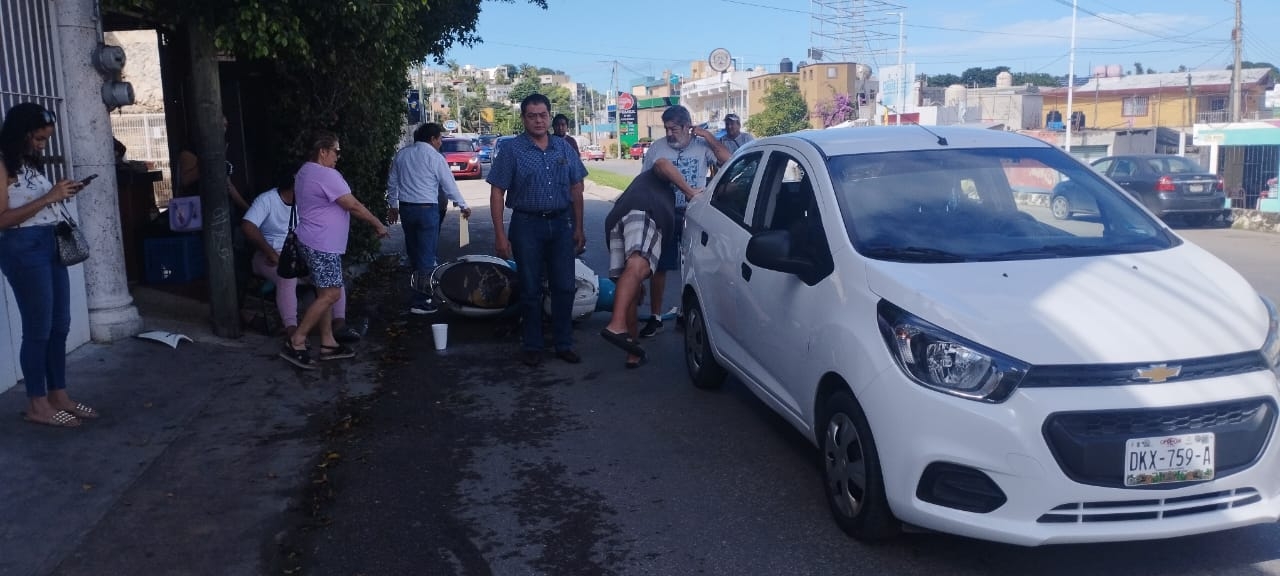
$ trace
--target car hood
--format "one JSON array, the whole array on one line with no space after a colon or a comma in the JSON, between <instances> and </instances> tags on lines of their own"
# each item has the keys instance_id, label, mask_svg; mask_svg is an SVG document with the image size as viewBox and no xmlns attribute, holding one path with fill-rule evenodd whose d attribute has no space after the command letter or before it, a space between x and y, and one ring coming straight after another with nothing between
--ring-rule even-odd
<instances>
[{"instance_id":1,"label":"car hood","mask_svg":"<svg viewBox=\"0 0 1280 576\"><path fill-rule=\"evenodd\" d=\"M927 264L868 261L868 287L873 293L911 313L965 338L1035 365L1158 362L1221 355L1260 349L1267 335L1270 318L1257 292L1232 268L1197 246L1186 242L1176 248L1157 252L1093 257L999 262Z\"/></svg>"}]
</instances>

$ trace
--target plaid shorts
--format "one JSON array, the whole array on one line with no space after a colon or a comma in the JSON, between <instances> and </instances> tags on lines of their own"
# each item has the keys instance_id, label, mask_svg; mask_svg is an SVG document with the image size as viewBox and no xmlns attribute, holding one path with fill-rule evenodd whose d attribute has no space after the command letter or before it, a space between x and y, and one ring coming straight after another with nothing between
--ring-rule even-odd
<instances>
[{"instance_id":1,"label":"plaid shorts","mask_svg":"<svg viewBox=\"0 0 1280 576\"><path fill-rule=\"evenodd\" d=\"M312 249L304 243L298 242L310 268L312 284L318 288L339 288L344 286L344 278L341 254L324 252Z\"/></svg>"},{"instance_id":2,"label":"plaid shorts","mask_svg":"<svg viewBox=\"0 0 1280 576\"><path fill-rule=\"evenodd\" d=\"M648 260L651 272L656 270L663 250L662 235L655 222L643 211L633 210L622 217L609 233L608 244L610 259L609 278L617 279L625 268L627 259L633 254L639 254Z\"/></svg>"}]
</instances>

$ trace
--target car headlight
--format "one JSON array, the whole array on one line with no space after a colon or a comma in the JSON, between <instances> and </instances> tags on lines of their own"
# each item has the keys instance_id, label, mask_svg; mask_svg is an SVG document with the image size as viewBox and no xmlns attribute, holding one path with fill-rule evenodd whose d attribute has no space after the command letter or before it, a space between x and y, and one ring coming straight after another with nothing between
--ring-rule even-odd
<instances>
[{"instance_id":1,"label":"car headlight","mask_svg":"<svg viewBox=\"0 0 1280 576\"><path fill-rule=\"evenodd\" d=\"M993 403L1003 402L1014 392L1031 367L1026 363L984 347L953 334L882 300L878 307L878 323L891 354L907 376L920 385L947 394L971 400Z\"/></svg>"},{"instance_id":2,"label":"car headlight","mask_svg":"<svg viewBox=\"0 0 1280 576\"><path fill-rule=\"evenodd\" d=\"M473 164L478 162L479 158L475 156L474 156L469 159L469 163L471 163Z\"/></svg>"},{"instance_id":3,"label":"car headlight","mask_svg":"<svg viewBox=\"0 0 1280 576\"><path fill-rule=\"evenodd\" d=\"M1280 313L1277 309L1276 304L1263 295L1261 298L1269 314L1269 328L1268 335L1261 350L1262 354L1274 373L1280 377Z\"/></svg>"}]
</instances>

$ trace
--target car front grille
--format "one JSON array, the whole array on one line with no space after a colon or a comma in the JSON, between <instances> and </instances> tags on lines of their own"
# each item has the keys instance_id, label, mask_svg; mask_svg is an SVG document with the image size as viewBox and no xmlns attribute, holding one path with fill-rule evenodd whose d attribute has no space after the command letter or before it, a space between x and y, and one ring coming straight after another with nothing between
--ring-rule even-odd
<instances>
[{"instance_id":1,"label":"car front grille","mask_svg":"<svg viewBox=\"0 0 1280 576\"><path fill-rule=\"evenodd\" d=\"M1158 385L1135 380L1135 371L1152 367L1152 363L1125 363L1121 364L1035 366L1030 369L1019 385L1023 388L1050 387L1082 387L1136 385ZM1182 369L1179 375L1169 380L1179 382L1191 380L1216 378L1267 370L1269 369L1263 356L1257 350L1229 355L1167 362L1168 366L1178 366Z\"/></svg>"},{"instance_id":2,"label":"car front grille","mask_svg":"<svg viewBox=\"0 0 1280 576\"><path fill-rule=\"evenodd\" d=\"M1145 521L1176 518L1242 507L1261 502L1262 498L1256 488L1240 488L1235 490L1215 491L1197 495L1163 499L1070 503L1057 506L1037 519L1038 523L1046 524Z\"/></svg>"},{"instance_id":3,"label":"car front grille","mask_svg":"<svg viewBox=\"0 0 1280 576\"><path fill-rule=\"evenodd\" d=\"M1245 469L1256 461L1267 444L1276 422L1276 406L1272 400L1265 398L1172 408L1054 413L1047 418L1043 427L1043 435L1058 464L1067 476L1080 483L1108 487L1124 487L1123 466L1127 439L1209 432L1215 434L1215 478L1221 478ZM1144 486L1139 489L1168 489L1186 486L1187 481Z\"/></svg>"}]
</instances>

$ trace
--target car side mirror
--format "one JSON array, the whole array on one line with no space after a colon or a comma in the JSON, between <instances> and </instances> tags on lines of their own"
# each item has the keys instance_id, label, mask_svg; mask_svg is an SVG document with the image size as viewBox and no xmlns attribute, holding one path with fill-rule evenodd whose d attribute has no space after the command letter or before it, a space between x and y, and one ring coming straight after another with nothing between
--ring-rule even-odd
<instances>
[{"instance_id":1,"label":"car side mirror","mask_svg":"<svg viewBox=\"0 0 1280 576\"><path fill-rule=\"evenodd\" d=\"M791 244L791 234L785 230L769 230L753 235L747 245L746 256L748 263L766 269L807 278L813 274L816 268L814 264L808 260L790 256Z\"/></svg>"}]
</instances>

